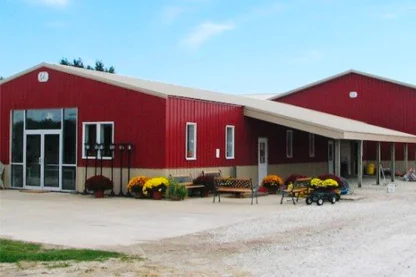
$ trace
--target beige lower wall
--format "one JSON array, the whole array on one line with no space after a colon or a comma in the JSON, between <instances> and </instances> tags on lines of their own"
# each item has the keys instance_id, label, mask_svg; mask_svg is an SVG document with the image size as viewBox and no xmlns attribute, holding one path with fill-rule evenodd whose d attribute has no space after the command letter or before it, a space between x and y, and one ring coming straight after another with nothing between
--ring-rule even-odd
<instances>
[{"instance_id":1,"label":"beige lower wall","mask_svg":"<svg viewBox=\"0 0 416 277\"><path fill-rule=\"evenodd\" d=\"M11 186L10 182L10 178L11 166L9 165L5 165L5 169L3 177L3 181L5 188L9 188Z\"/></svg>"},{"instance_id":2,"label":"beige lower wall","mask_svg":"<svg viewBox=\"0 0 416 277\"><path fill-rule=\"evenodd\" d=\"M257 183L258 177L258 169L256 164L252 166L218 167L167 169L132 169L130 173L130 177L142 175L152 177L184 174L190 174L194 177L199 176L204 171L214 171L220 169L222 173L222 176L234 176L244 178L252 178L253 183ZM268 166L268 174L276 174L284 178L285 178L294 173L309 176L315 176L327 172L327 162L321 163L306 163L284 164L276 164ZM76 188L77 192L82 192L84 189L85 177L85 167L77 167ZM114 191L118 194L120 185L120 171L117 167L113 172L114 186ZM10 178L11 166L6 164L3 179L6 188L10 188ZM128 182L128 174L126 168L123 171L123 190L126 191L126 185ZM396 161L396 169L404 171L404 161ZM111 168L103 168L103 176L111 177ZM88 178L94 175L94 168L88 168ZM416 161L409 161L409 167L416 168ZM390 167L390 161L382 161L383 167ZM376 163L376 161L363 161L363 166L369 163Z\"/></svg>"},{"instance_id":3,"label":"beige lower wall","mask_svg":"<svg viewBox=\"0 0 416 277\"><path fill-rule=\"evenodd\" d=\"M233 167L205 167L203 168L193 168L159 169L139 169L135 168L130 170L130 178L143 175L143 176L154 177L162 176L167 177L171 175L191 174L194 178L202 174L202 171L214 171L220 169L223 176L234 176L233 171ZM85 177L85 167L77 167L77 175L76 190L81 193L84 189ZM118 194L120 190L120 171L118 168L113 170L114 190L115 193ZM127 169L123 169L123 192L126 192L126 188L128 181L128 174ZM103 175L111 179L111 168L103 168ZM88 168L88 177L92 177L95 173L93 168ZM96 174L100 174L100 170L98 169Z\"/></svg>"},{"instance_id":4,"label":"beige lower wall","mask_svg":"<svg viewBox=\"0 0 416 277\"><path fill-rule=\"evenodd\" d=\"M275 174L281 176L282 178L286 178L292 174L299 174L307 176L315 176L320 175L326 172L328 167L326 162L321 163L305 163L283 164L279 164L269 165L267 174ZM253 182L257 184L258 180L258 166L237 166L237 177L243 177L252 178Z\"/></svg>"}]
</instances>

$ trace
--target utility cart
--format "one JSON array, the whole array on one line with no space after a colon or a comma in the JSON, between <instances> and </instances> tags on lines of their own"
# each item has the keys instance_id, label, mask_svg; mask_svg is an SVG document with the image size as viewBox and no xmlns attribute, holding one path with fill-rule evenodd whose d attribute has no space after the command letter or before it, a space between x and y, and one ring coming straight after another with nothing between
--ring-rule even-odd
<instances>
[{"instance_id":1,"label":"utility cart","mask_svg":"<svg viewBox=\"0 0 416 277\"><path fill-rule=\"evenodd\" d=\"M318 206L323 205L324 201L328 201L332 204L335 204L340 198L339 190L330 188L315 188L306 198L306 205L310 205L314 202L316 202Z\"/></svg>"}]
</instances>

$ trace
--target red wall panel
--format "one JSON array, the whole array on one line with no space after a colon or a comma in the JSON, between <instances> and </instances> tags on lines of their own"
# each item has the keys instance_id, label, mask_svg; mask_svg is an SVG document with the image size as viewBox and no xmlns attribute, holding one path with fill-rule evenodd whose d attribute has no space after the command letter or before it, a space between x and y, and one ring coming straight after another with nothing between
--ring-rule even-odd
<instances>
[{"instance_id":1,"label":"red wall panel","mask_svg":"<svg viewBox=\"0 0 416 277\"><path fill-rule=\"evenodd\" d=\"M244 164L246 159L245 150L247 146L244 142L244 138L245 134L243 108L238 106L197 100L174 97L168 97L166 131L167 136L166 147L167 151L166 156L166 164L168 168L204 167L229 166L240 165ZM197 123L197 160L186 160L185 156L186 126L187 121ZM225 159L225 131L226 125L231 125L235 126L235 159ZM216 149L220 149L220 157L216 158L215 153Z\"/></svg>"},{"instance_id":2,"label":"red wall panel","mask_svg":"<svg viewBox=\"0 0 416 277\"><path fill-rule=\"evenodd\" d=\"M275 100L281 102L291 104L328 113L365 122L371 124L416 135L416 89L369 77L353 73L351 73L300 91ZM375 143L367 142L368 152L364 155L369 159L375 159ZM390 159L390 148L387 144L383 144L382 149L382 159ZM403 160L403 144L396 144L396 159ZM415 145L409 145L409 159L415 159ZM354 99L349 98L349 91L354 91L358 92L358 97Z\"/></svg>"},{"instance_id":3,"label":"red wall panel","mask_svg":"<svg viewBox=\"0 0 416 277\"><path fill-rule=\"evenodd\" d=\"M0 147L0 159L8 164L9 158L10 118L10 110L21 109L78 108L78 144L77 149L78 165L83 165L82 154L82 122L107 121L114 121L115 143L129 142L135 145L132 155L132 166L144 168L163 168L165 164L165 133L166 99L149 95L84 78L45 68L42 68L1 85L1 133L2 139ZM38 83L37 76L39 71L49 71L49 81L45 83ZM118 154L114 163L118 164Z\"/></svg>"}]
</instances>

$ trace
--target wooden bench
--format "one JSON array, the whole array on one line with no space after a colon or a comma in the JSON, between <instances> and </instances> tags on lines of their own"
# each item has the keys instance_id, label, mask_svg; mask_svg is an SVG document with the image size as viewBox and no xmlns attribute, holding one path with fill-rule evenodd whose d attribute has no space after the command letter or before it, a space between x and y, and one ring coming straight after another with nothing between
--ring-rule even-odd
<instances>
[{"instance_id":1,"label":"wooden bench","mask_svg":"<svg viewBox=\"0 0 416 277\"><path fill-rule=\"evenodd\" d=\"M203 185L196 185L193 183L193 179L191 174L183 174L181 175L169 175L169 179L170 178L178 182L178 184L185 186L187 189L189 193L190 191L189 195L192 195L192 192L195 191L199 191L201 196L202 197L203 197L203 193L205 186Z\"/></svg>"},{"instance_id":2,"label":"wooden bench","mask_svg":"<svg viewBox=\"0 0 416 277\"><path fill-rule=\"evenodd\" d=\"M220 196L222 192L225 193L251 193L251 205L253 205L253 200L255 196L256 200L256 204L258 204L257 191L257 187L253 187L251 178L247 179L241 178L228 178L218 177L214 179L214 193L213 204L217 195L220 203L221 200Z\"/></svg>"},{"instance_id":3,"label":"wooden bench","mask_svg":"<svg viewBox=\"0 0 416 277\"><path fill-rule=\"evenodd\" d=\"M286 188L281 191L282 192L282 196L280 204L284 203L283 202L284 197L291 197L291 199L294 205L298 202L299 196L302 194L308 195L310 193L311 189L310 184L311 178L297 178L291 187Z\"/></svg>"}]
</instances>

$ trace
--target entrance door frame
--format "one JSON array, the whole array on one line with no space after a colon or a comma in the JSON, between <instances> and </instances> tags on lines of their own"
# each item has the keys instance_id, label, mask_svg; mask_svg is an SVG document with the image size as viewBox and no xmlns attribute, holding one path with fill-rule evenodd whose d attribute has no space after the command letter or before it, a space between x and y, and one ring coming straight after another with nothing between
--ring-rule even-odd
<instances>
[{"instance_id":1,"label":"entrance door frame","mask_svg":"<svg viewBox=\"0 0 416 277\"><path fill-rule=\"evenodd\" d=\"M62 185L62 155L63 151L62 132L61 130L25 130L24 133L23 169L23 188L30 189L35 189L57 191L61 191ZM58 164L59 172L59 182L58 187L44 187L45 165L44 161L45 159L45 135L59 135L59 166ZM40 135L41 140L40 145L41 149L40 150L42 160L41 164L40 175L40 186L30 186L26 185L27 183L26 176L27 178L27 135Z\"/></svg>"},{"instance_id":2,"label":"entrance door frame","mask_svg":"<svg viewBox=\"0 0 416 277\"><path fill-rule=\"evenodd\" d=\"M264 137L258 137L258 179L258 184L260 187L263 178L268 175L268 138ZM265 163L260 163L260 143L265 143ZM264 167L265 173L264 175L262 169Z\"/></svg>"},{"instance_id":3,"label":"entrance door frame","mask_svg":"<svg viewBox=\"0 0 416 277\"><path fill-rule=\"evenodd\" d=\"M328 168L328 173L331 174L335 174L335 144L333 140L328 140L327 154ZM332 160L330 159L331 157L330 153L332 153ZM330 149L331 146L331 151Z\"/></svg>"}]
</instances>

